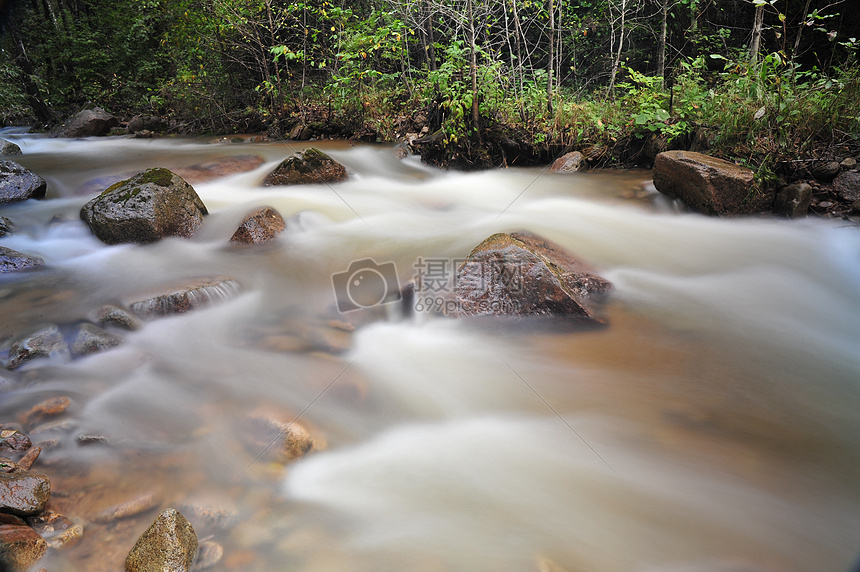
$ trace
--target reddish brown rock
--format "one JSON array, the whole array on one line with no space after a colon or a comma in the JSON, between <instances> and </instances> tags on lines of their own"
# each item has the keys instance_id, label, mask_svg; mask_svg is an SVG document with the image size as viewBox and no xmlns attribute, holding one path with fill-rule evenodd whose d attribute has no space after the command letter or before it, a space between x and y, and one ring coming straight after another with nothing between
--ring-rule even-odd
<instances>
[{"instance_id":1,"label":"reddish brown rock","mask_svg":"<svg viewBox=\"0 0 860 572\"><path fill-rule=\"evenodd\" d=\"M154 508L159 504L159 496L153 492L149 492L139 496L129 501L107 508L94 517L94 521L100 523L105 523L112 522L116 520L136 516Z\"/></svg>"},{"instance_id":2,"label":"reddish brown rock","mask_svg":"<svg viewBox=\"0 0 860 572\"><path fill-rule=\"evenodd\" d=\"M247 244L261 244L269 241L281 234L285 228L285 222L281 215L273 207L261 207L246 216L239 227L230 239L232 243Z\"/></svg>"},{"instance_id":3,"label":"reddish brown rock","mask_svg":"<svg viewBox=\"0 0 860 572\"><path fill-rule=\"evenodd\" d=\"M310 433L300 424L295 421L288 422L277 419L265 412L258 412L246 417L243 429L243 437L253 453L264 453L277 462L284 463L298 459L308 453L314 446L314 440Z\"/></svg>"},{"instance_id":4,"label":"reddish brown rock","mask_svg":"<svg viewBox=\"0 0 860 572\"><path fill-rule=\"evenodd\" d=\"M70 398L66 396L56 396L44 400L32 407L28 412L24 414L24 422L28 425L33 425L42 421L50 417L56 416L64 412L71 404Z\"/></svg>"},{"instance_id":5,"label":"reddish brown rock","mask_svg":"<svg viewBox=\"0 0 860 572\"><path fill-rule=\"evenodd\" d=\"M20 526L12 524L1 524L0 529L0 570L11 572L24 572L30 569L45 553L47 549L47 543L40 535L27 526Z\"/></svg>"},{"instance_id":6,"label":"reddish brown rock","mask_svg":"<svg viewBox=\"0 0 860 572\"><path fill-rule=\"evenodd\" d=\"M306 184L329 184L344 181L348 178L348 174L344 166L334 160L326 154L315 148L309 148L284 160L263 182L263 186L272 186Z\"/></svg>"},{"instance_id":7,"label":"reddish brown rock","mask_svg":"<svg viewBox=\"0 0 860 572\"><path fill-rule=\"evenodd\" d=\"M687 206L701 213L711 215L729 215L750 214L770 210L773 204L775 193L771 191L765 192L755 188L753 171L726 161L698 153L683 151L667 151L657 155L653 172L654 185L657 190L665 195L681 199Z\"/></svg>"},{"instance_id":8,"label":"reddish brown rock","mask_svg":"<svg viewBox=\"0 0 860 572\"><path fill-rule=\"evenodd\" d=\"M30 438L26 435L16 430L2 430L0 433L0 454L15 453L22 453L28 450L32 445Z\"/></svg>"},{"instance_id":9,"label":"reddish brown rock","mask_svg":"<svg viewBox=\"0 0 860 572\"><path fill-rule=\"evenodd\" d=\"M572 317L586 322L603 323L595 308L595 303L612 288L611 283L598 275L588 266L566 253L558 246L532 235L498 233L490 237L476 247L458 269L455 290L459 315L476 316L530 316L539 315Z\"/></svg>"},{"instance_id":10,"label":"reddish brown rock","mask_svg":"<svg viewBox=\"0 0 860 572\"><path fill-rule=\"evenodd\" d=\"M46 476L26 471L11 473L0 473L0 511L20 516L34 515L43 511L50 496L50 482Z\"/></svg>"},{"instance_id":11,"label":"reddish brown rock","mask_svg":"<svg viewBox=\"0 0 860 572\"><path fill-rule=\"evenodd\" d=\"M549 169L549 172L556 173L567 173L579 171L587 167L583 154L578 151L573 151L562 156L555 160Z\"/></svg>"}]
</instances>

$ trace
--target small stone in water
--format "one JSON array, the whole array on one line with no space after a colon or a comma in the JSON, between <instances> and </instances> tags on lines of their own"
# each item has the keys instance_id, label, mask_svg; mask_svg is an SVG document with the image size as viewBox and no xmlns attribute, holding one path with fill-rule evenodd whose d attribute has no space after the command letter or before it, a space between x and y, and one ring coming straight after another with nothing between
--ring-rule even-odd
<instances>
[{"instance_id":1,"label":"small stone in water","mask_svg":"<svg viewBox=\"0 0 860 572\"><path fill-rule=\"evenodd\" d=\"M116 306L110 305L106 305L97 310L94 317L96 322L103 327L114 327L132 331L136 330L140 328L140 322L137 318L127 311Z\"/></svg>"},{"instance_id":2,"label":"small stone in water","mask_svg":"<svg viewBox=\"0 0 860 572\"><path fill-rule=\"evenodd\" d=\"M98 523L108 523L120 519L135 516L154 508L159 502L158 496L154 493L150 492L130 501L113 506L103 511L92 520Z\"/></svg>"},{"instance_id":3,"label":"small stone in water","mask_svg":"<svg viewBox=\"0 0 860 572\"><path fill-rule=\"evenodd\" d=\"M83 536L84 529L81 524L74 524L56 536L47 539L48 546L53 549L58 549L65 548L72 545Z\"/></svg>"},{"instance_id":4,"label":"small stone in water","mask_svg":"<svg viewBox=\"0 0 860 572\"><path fill-rule=\"evenodd\" d=\"M204 541L199 544L197 558L195 562L194 569L199 570L205 569L216 564L222 559L224 552L223 546L213 541Z\"/></svg>"},{"instance_id":5,"label":"small stone in water","mask_svg":"<svg viewBox=\"0 0 860 572\"><path fill-rule=\"evenodd\" d=\"M30 438L16 430L4 430L0 432L0 452L4 453L9 452L14 452L18 453L26 451L32 446Z\"/></svg>"},{"instance_id":6,"label":"small stone in water","mask_svg":"<svg viewBox=\"0 0 860 572\"><path fill-rule=\"evenodd\" d=\"M79 329L72 346L72 354L79 357L103 351L118 346L123 340L113 333L108 332L93 324L84 323L79 326Z\"/></svg>"},{"instance_id":7,"label":"small stone in water","mask_svg":"<svg viewBox=\"0 0 860 572\"><path fill-rule=\"evenodd\" d=\"M24 416L25 424L32 425L41 421L48 417L56 416L65 411L71 404L70 398L66 396L57 396L42 401L31 408Z\"/></svg>"},{"instance_id":8,"label":"small stone in water","mask_svg":"<svg viewBox=\"0 0 860 572\"><path fill-rule=\"evenodd\" d=\"M139 538L126 559L125 568L127 572L190 572L198 547L198 539L191 524L175 509L170 508L161 513L149 528Z\"/></svg>"},{"instance_id":9,"label":"small stone in water","mask_svg":"<svg viewBox=\"0 0 860 572\"><path fill-rule=\"evenodd\" d=\"M34 446L23 456L19 462L20 467L25 470L29 470L39 456L42 450L40 446Z\"/></svg>"}]
</instances>

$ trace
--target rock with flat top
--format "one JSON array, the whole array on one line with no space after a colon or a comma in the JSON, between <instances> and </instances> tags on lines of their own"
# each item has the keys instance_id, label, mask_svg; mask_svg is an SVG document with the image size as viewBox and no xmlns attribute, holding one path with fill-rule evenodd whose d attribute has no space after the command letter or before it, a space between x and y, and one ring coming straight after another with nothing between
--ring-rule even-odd
<instances>
[{"instance_id":1,"label":"rock with flat top","mask_svg":"<svg viewBox=\"0 0 860 572\"><path fill-rule=\"evenodd\" d=\"M263 186L272 186L306 184L329 184L344 181L349 177L345 167L320 150L311 147L286 159L270 174L264 179Z\"/></svg>"},{"instance_id":2,"label":"rock with flat top","mask_svg":"<svg viewBox=\"0 0 860 572\"><path fill-rule=\"evenodd\" d=\"M69 347L58 327L54 325L40 326L33 331L17 336L11 340L7 359L4 365L8 369L15 369L28 362L40 358L53 358L65 361L70 357Z\"/></svg>"},{"instance_id":3,"label":"rock with flat top","mask_svg":"<svg viewBox=\"0 0 860 572\"><path fill-rule=\"evenodd\" d=\"M96 108L80 111L59 127L56 133L59 137L71 138L87 137L107 135L111 129L119 125L119 120L115 117L101 108L97 107Z\"/></svg>"},{"instance_id":4,"label":"rock with flat top","mask_svg":"<svg viewBox=\"0 0 860 572\"><path fill-rule=\"evenodd\" d=\"M216 277L210 278L192 279L152 294L142 296L128 303L128 307L133 314L141 318L152 318L183 313L199 307L205 307L221 301L231 299L241 291L241 285L235 280L228 277Z\"/></svg>"},{"instance_id":5,"label":"rock with flat top","mask_svg":"<svg viewBox=\"0 0 860 572\"><path fill-rule=\"evenodd\" d=\"M47 183L38 175L13 161L0 161L0 205L15 203L31 199L40 199L46 197Z\"/></svg>"},{"instance_id":6,"label":"rock with flat top","mask_svg":"<svg viewBox=\"0 0 860 572\"><path fill-rule=\"evenodd\" d=\"M757 189L754 180L754 174L752 170L721 159L698 153L686 151L667 151L657 155L653 171L654 186L661 193L681 200L690 208L701 213L711 215L739 215L770 211L774 201L775 192Z\"/></svg>"}]
</instances>

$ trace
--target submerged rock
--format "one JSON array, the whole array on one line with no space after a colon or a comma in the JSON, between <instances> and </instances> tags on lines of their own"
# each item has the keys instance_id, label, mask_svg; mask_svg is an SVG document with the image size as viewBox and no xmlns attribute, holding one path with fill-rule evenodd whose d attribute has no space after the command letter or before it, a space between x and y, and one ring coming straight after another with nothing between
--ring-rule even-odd
<instances>
[{"instance_id":1,"label":"submerged rock","mask_svg":"<svg viewBox=\"0 0 860 572\"><path fill-rule=\"evenodd\" d=\"M234 243L245 244L261 244L269 241L281 234L284 230L286 225L284 220L278 211L271 207L261 207L246 216L237 230L231 237L230 241Z\"/></svg>"},{"instance_id":2,"label":"submerged rock","mask_svg":"<svg viewBox=\"0 0 860 572\"><path fill-rule=\"evenodd\" d=\"M20 271L39 267L44 265L44 260L39 257L30 256L8 248L0 246L0 273Z\"/></svg>"},{"instance_id":3,"label":"submerged rock","mask_svg":"<svg viewBox=\"0 0 860 572\"><path fill-rule=\"evenodd\" d=\"M214 179L237 173L250 171L260 166L264 163L263 157L256 155L240 155L224 157L209 162L192 165L188 167L179 168L174 171L188 181L194 183L210 181Z\"/></svg>"},{"instance_id":4,"label":"submerged rock","mask_svg":"<svg viewBox=\"0 0 860 572\"><path fill-rule=\"evenodd\" d=\"M539 315L572 317L586 322L604 323L593 308L593 303L612 288L611 283L593 272L588 266L564 252L558 246L532 235L499 233L491 236L475 248L457 270L455 290L459 315L471 316L524 316Z\"/></svg>"},{"instance_id":5,"label":"submerged rock","mask_svg":"<svg viewBox=\"0 0 860 572\"><path fill-rule=\"evenodd\" d=\"M0 156L7 156L18 155L22 154L20 147L16 144L5 139L0 138Z\"/></svg>"},{"instance_id":6,"label":"submerged rock","mask_svg":"<svg viewBox=\"0 0 860 572\"><path fill-rule=\"evenodd\" d=\"M175 509L170 508L161 513L137 541L126 559L125 568L127 572L186 572L190 571L197 553L198 541L196 534L190 523Z\"/></svg>"},{"instance_id":7,"label":"submerged rock","mask_svg":"<svg viewBox=\"0 0 860 572\"><path fill-rule=\"evenodd\" d=\"M344 181L348 178L348 174L344 166L337 162L329 156L316 148L309 148L286 159L270 174L263 180L263 186L272 186L306 184L329 184Z\"/></svg>"},{"instance_id":8,"label":"submerged rock","mask_svg":"<svg viewBox=\"0 0 860 572\"><path fill-rule=\"evenodd\" d=\"M119 120L115 117L101 108L97 107L95 108L81 111L74 115L66 122L61 125L56 132L56 136L70 138L99 136L108 134L112 128L119 126Z\"/></svg>"},{"instance_id":9,"label":"submerged rock","mask_svg":"<svg viewBox=\"0 0 860 572\"><path fill-rule=\"evenodd\" d=\"M130 302L128 306L132 313L141 318L149 318L183 313L199 307L204 307L221 300L230 299L241 291L241 286L237 281L229 277L217 277L192 280L157 294L149 296Z\"/></svg>"},{"instance_id":10,"label":"submerged rock","mask_svg":"<svg viewBox=\"0 0 860 572\"><path fill-rule=\"evenodd\" d=\"M42 401L33 406L28 412L23 415L23 419L28 426L33 426L46 420L61 414L65 412L72 404L71 400L68 396L62 395L49 398Z\"/></svg>"},{"instance_id":11,"label":"submerged rock","mask_svg":"<svg viewBox=\"0 0 860 572\"><path fill-rule=\"evenodd\" d=\"M8 513L19 516L35 515L43 511L50 497L51 488L49 480L46 476L28 471L8 473L0 473L0 512Z\"/></svg>"},{"instance_id":12,"label":"submerged rock","mask_svg":"<svg viewBox=\"0 0 860 572\"><path fill-rule=\"evenodd\" d=\"M45 197L47 184L41 177L17 163L12 161L0 161L0 205L24 201L32 198L40 199Z\"/></svg>"},{"instance_id":13,"label":"submerged rock","mask_svg":"<svg viewBox=\"0 0 860 572\"><path fill-rule=\"evenodd\" d=\"M587 167L587 163L585 162L585 158L581 152L577 151L573 151L562 156L555 160L549 168L549 172L554 173L563 173L576 172L582 170Z\"/></svg>"},{"instance_id":14,"label":"submerged rock","mask_svg":"<svg viewBox=\"0 0 860 572\"><path fill-rule=\"evenodd\" d=\"M701 213L711 215L734 215L755 213L770 210L774 200L774 192L757 191L754 186L754 173L750 169L719 159L698 153L683 151L668 151L659 154L655 161L653 176L655 188L663 194L680 199L691 208Z\"/></svg>"},{"instance_id":15,"label":"submerged rock","mask_svg":"<svg viewBox=\"0 0 860 572\"><path fill-rule=\"evenodd\" d=\"M109 523L120 519L133 517L155 508L161 500L156 493L149 492L131 500L108 508L99 513L93 520L98 523Z\"/></svg>"},{"instance_id":16,"label":"submerged rock","mask_svg":"<svg viewBox=\"0 0 860 572\"><path fill-rule=\"evenodd\" d=\"M107 244L130 243L150 243L169 236L190 237L201 227L203 218L208 212L202 201L192 187L179 176L164 168L154 168L140 173L129 179L115 184L81 208L81 217L90 227L98 238Z\"/></svg>"},{"instance_id":17,"label":"submerged rock","mask_svg":"<svg viewBox=\"0 0 860 572\"><path fill-rule=\"evenodd\" d=\"M277 462L284 463L301 458L313 449L315 443L311 434L302 425L295 421L286 422L278 419L264 412L260 412L248 415L243 426L243 437L253 453L260 453L264 452Z\"/></svg>"},{"instance_id":18,"label":"submerged rock","mask_svg":"<svg viewBox=\"0 0 860 572\"><path fill-rule=\"evenodd\" d=\"M62 334L57 326L49 325L40 328L33 332L16 337L11 342L8 357L4 367L11 369L15 369L27 362L40 358L58 358L66 361L70 356L69 348Z\"/></svg>"},{"instance_id":19,"label":"submerged rock","mask_svg":"<svg viewBox=\"0 0 860 572\"><path fill-rule=\"evenodd\" d=\"M7 572L25 572L35 565L44 555L48 547L47 542L36 532L29 527L12 524L1 524L0 529L0 570Z\"/></svg>"},{"instance_id":20,"label":"submerged rock","mask_svg":"<svg viewBox=\"0 0 860 572\"><path fill-rule=\"evenodd\" d=\"M194 570L202 570L210 567L218 563L222 559L224 552L223 547L218 543L211 541L204 541L199 544L198 549L198 554L194 566Z\"/></svg>"},{"instance_id":21,"label":"submerged rock","mask_svg":"<svg viewBox=\"0 0 860 572\"><path fill-rule=\"evenodd\" d=\"M92 317L95 322L103 327L113 327L125 330L132 331L136 330L140 328L140 321L133 315L123 309L113 305L106 305L96 310Z\"/></svg>"},{"instance_id":22,"label":"submerged rock","mask_svg":"<svg viewBox=\"0 0 860 572\"><path fill-rule=\"evenodd\" d=\"M71 350L73 355L78 357L100 352L117 346L122 342L122 338L112 333L108 332L93 324L83 323L78 326L78 331L73 342Z\"/></svg>"}]
</instances>

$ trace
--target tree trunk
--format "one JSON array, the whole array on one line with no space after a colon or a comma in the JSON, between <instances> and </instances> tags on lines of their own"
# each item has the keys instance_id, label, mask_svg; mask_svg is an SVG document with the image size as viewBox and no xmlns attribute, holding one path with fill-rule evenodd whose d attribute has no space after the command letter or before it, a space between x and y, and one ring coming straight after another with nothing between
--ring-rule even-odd
<instances>
[{"instance_id":1,"label":"tree trunk","mask_svg":"<svg viewBox=\"0 0 860 572\"><path fill-rule=\"evenodd\" d=\"M480 121L478 101L477 76L477 66L476 37L474 23L473 0L467 0L467 15L469 27L470 41L471 48L470 60L472 91L472 119L479 141L482 140L480 128Z\"/></svg>"},{"instance_id":2,"label":"tree trunk","mask_svg":"<svg viewBox=\"0 0 860 572\"><path fill-rule=\"evenodd\" d=\"M553 103L552 99L553 91L553 76L555 57L555 29L554 0L548 0L549 20L549 54L547 70L547 110L550 115L553 113Z\"/></svg>"},{"instance_id":3,"label":"tree trunk","mask_svg":"<svg viewBox=\"0 0 860 572\"><path fill-rule=\"evenodd\" d=\"M659 51L658 50L657 74L660 79L661 88L665 88L665 72L666 58L667 28L668 6L668 0L662 0L661 5L661 29Z\"/></svg>"},{"instance_id":4,"label":"tree trunk","mask_svg":"<svg viewBox=\"0 0 860 572\"><path fill-rule=\"evenodd\" d=\"M752 32L752 39L750 47L749 61L751 65L756 65L760 48L761 36L763 24L764 10L764 5L760 5L756 7L753 29Z\"/></svg>"},{"instance_id":5,"label":"tree trunk","mask_svg":"<svg viewBox=\"0 0 860 572\"><path fill-rule=\"evenodd\" d=\"M613 63L610 81L608 88L608 94L613 92L618 70L620 66L620 61L624 40L626 20L626 0L622 0L621 6L620 29L617 50Z\"/></svg>"}]
</instances>

